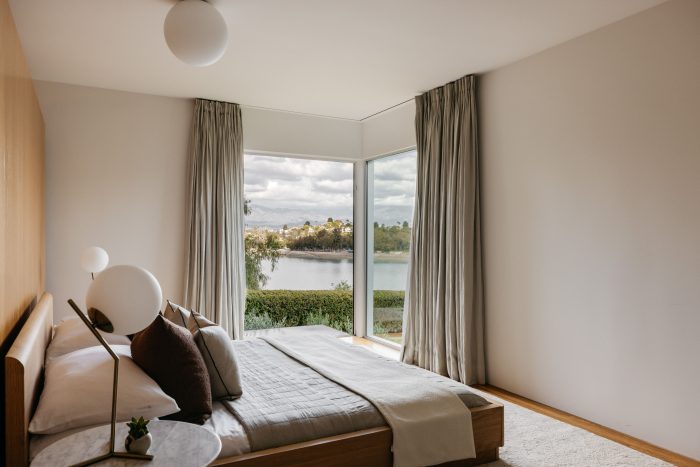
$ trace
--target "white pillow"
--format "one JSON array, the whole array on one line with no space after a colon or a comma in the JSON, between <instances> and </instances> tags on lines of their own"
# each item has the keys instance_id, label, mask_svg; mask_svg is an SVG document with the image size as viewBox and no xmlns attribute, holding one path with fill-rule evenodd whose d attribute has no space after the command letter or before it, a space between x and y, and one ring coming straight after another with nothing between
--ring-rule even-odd
<instances>
[{"instance_id":1,"label":"white pillow","mask_svg":"<svg viewBox=\"0 0 700 467\"><path fill-rule=\"evenodd\" d=\"M111 405L113 370L114 361L102 346L95 346L71 352L47 362L45 373L45 382L38 406L29 426L29 432L36 434L51 434L74 428L109 423L111 419ZM154 418L171 414L180 410L175 400L164 393L156 382L151 379L131 358L129 346L117 345L111 348L120 356L117 413L117 421L127 421L134 417Z\"/></svg>"},{"instance_id":2,"label":"white pillow","mask_svg":"<svg viewBox=\"0 0 700 467\"><path fill-rule=\"evenodd\" d=\"M54 331L54 336L46 351L46 361L80 349L100 345L97 339L78 316L74 317L65 319L55 326ZM130 345L130 340L125 336L100 332L107 342L114 345Z\"/></svg>"}]
</instances>

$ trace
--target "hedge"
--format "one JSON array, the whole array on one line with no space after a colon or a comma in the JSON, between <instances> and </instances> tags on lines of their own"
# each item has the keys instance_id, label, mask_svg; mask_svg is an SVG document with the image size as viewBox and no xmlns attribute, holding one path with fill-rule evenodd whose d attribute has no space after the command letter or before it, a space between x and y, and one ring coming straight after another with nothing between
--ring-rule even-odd
<instances>
[{"instance_id":1,"label":"hedge","mask_svg":"<svg viewBox=\"0 0 700 467\"><path fill-rule=\"evenodd\" d=\"M322 290L248 290L246 300L246 329L252 329L264 326L269 327L271 323L277 326L296 326L314 324L324 324L348 332L352 332L353 300L352 291ZM404 291L374 291L374 308L378 311L377 318L384 314L386 309L402 309L404 300ZM386 322L382 323L385 328L394 328L400 325L400 320L396 322L396 311L387 313Z\"/></svg>"}]
</instances>

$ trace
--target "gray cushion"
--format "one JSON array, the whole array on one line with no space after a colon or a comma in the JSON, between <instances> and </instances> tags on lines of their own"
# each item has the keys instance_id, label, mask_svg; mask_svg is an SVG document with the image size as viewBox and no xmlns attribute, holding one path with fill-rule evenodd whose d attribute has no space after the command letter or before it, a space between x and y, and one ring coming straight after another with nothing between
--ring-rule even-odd
<instances>
[{"instance_id":1,"label":"gray cushion","mask_svg":"<svg viewBox=\"0 0 700 467\"><path fill-rule=\"evenodd\" d=\"M217 326L217 324L211 321L206 318L201 314L195 311L191 311L186 327L189 329L192 334L195 334L199 329L210 326Z\"/></svg>"},{"instance_id":2,"label":"gray cushion","mask_svg":"<svg viewBox=\"0 0 700 467\"><path fill-rule=\"evenodd\" d=\"M240 397L242 393L239 372L231 339L226 331L219 326L200 327L194 334L194 338L208 370L211 386L212 400L226 399L230 400Z\"/></svg>"},{"instance_id":3,"label":"gray cushion","mask_svg":"<svg viewBox=\"0 0 700 467\"><path fill-rule=\"evenodd\" d=\"M190 311L183 307L172 302L168 299L163 315L166 319L175 324L187 328L188 326L188 322L190 318Z\"/></svg>"}]
</instances>

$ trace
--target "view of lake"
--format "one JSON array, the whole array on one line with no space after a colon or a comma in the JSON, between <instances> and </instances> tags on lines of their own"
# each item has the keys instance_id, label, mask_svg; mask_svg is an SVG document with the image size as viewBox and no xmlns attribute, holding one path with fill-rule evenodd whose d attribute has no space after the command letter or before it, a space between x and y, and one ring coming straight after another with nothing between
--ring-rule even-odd
<instances>
[{"instance_id":1,"label":"view of lake","mask_svg":"<svg viewBox=\"0 0 700 467\"><path fill-rule=\"evenodd\" d=\"M341 281L346 281L351 285L353 280L353 259L331 259L301 258L281 256L273 273L270 269L269 260L263 264L263 271L271 278L263 289L289 289L296 290L313 289L317 290L332 289L333 285ZM374 290L404 290L406 285L408 261L390 260L375 260L374 269Z\"/></svg>"}]
</instances>

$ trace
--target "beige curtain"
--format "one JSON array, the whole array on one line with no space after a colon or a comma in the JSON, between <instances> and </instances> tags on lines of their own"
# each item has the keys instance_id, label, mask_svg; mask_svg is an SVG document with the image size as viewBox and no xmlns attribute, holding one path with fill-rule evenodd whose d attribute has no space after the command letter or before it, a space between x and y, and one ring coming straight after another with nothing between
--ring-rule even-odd
<instances>
[{"instance_id":1,"label":"beige curtain","mask_svg":"<svg viewBox=\"0 0 700 467\"><path fill-rule=\"evenodd\" d=\"M218 323L235 339L242 338L244 321L245 291L243 166L244 162L241 111L237 104L196 99L193 118L189 162L189 206L187 220L187 260L185 284L185 298L186 306L201 313L208 318Z\"/></svg>"},{"instance_id":2,"label":"beige curtain","mask_svg":"<svg viewBox=\"0 0 700 467\"><path fill-rule=\"evenodd\" d=\"M468 384L485 383L484 342L484 315L481 238L480 229L479 176L475 76L468 76L441 87L416 97L417 177L415 209L411 245L408 286L404 311L404 346L402 350L402 360Z\"/></svg>"}]
</instances>

